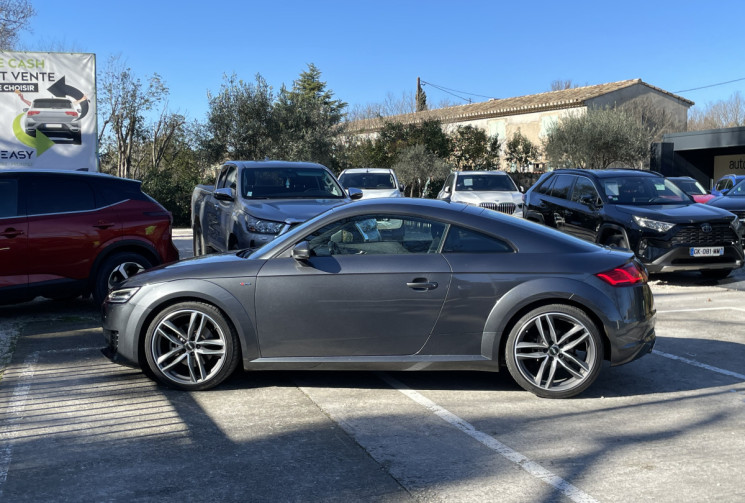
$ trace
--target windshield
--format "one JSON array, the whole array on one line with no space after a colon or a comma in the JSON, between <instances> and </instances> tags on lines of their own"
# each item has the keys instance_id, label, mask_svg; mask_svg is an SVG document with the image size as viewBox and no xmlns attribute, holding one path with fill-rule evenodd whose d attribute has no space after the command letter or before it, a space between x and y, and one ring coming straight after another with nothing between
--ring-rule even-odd
<instances>
[{"instance_id":1,"label":"windshield","mask_svg":"<svg viewBox=\"0 0 745 503\"><path fill-rule=\"evenodd\" d=\"M32 108L60 109L71 109L72 105L70 101L66 99L37 99L33 101Z\"/></svg>"},{"instance_id":2,"label":"windshield","mask_svg":"<svg viewBox=\"0 0 745 503\"><path fill-rule=\"evenodd\" d=\"M490 175L484 174L464 175L462 174L458 176L455 188L458 191L510 191L514 192L519 191L511 178L507 175Z\"/></svg>"},{"instance_id":3,"label":"windshield","mask_svg":"<svg viewBox=\"0 0 745 503\"><path fill-rule=\"evenodd\" d=\"M701 184L695 180L679 179L674 181L675 184L684 191L688 193L688 194L703 195L707 194L707 192Z\"/></svg>"},{"instance_id":4,"label":"windshield","mask_svg":"<svg viewBox=\"0 0 745 503\"><path fill-rule=\"evenodd\" d=\"M339 181L344 187L348 188L352 187L362 189L395 189L396 187L395 181L393 177L390 173L345 173L340 176Z\"/></svg>"},{"instance_id":5,"label":"windshield","mask_svg":"<svg viewBox=\"0 0 745 503\"><path fill-rule=\"evenodd\" d=\"M606 196L611 203L633 205L649 205L691 203L692 199L672 182L662 177L640 176L621 176L609 178L603 178L602 183Z\"/></svg>"},{"instance_id":6,"label":"windshield","mask_svg":"<svg viewBox=\"0 0 745 503\"><path fill-rule=\"evenodd\" d=\"M734 186L731 190L726 193L726 196L745 197L745 179Z\"/></svg>"},{"instance_id":7,"label":"windshield","mask_svg":"<svg viewBox=\"0 0 745 503\"><path fill-rule=\"evenodd\" d=\"M304 198L313 199L323 198L328 199L341 199L345 197L345 193L330 173L323 169L315 168L289 167L285 168L256 168L246 169L242 171L241 190L242 196L247 199L280 199L295 198L300 199Z\"/></svg>"}]
</instances>

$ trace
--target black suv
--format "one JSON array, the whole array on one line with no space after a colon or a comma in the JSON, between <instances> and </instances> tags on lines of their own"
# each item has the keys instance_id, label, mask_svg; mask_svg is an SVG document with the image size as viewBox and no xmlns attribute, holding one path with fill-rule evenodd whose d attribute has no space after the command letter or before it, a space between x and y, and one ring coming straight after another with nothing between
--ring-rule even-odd
<instances>
[{"instance_id":1,"label":"black suv","mask_svg":"<svg viewBox=\"0 0 745 503\"><path fill-rule=\"evenodd\" d=\"M697 270L707 277L721 279L743 264L742 230L738 218L726 210L696 203L669 180L654 172L626 169L591 170L579 169L559 169L544 175L526 193L525 217L593 242L634 251L651 273L687 270Z\"/></svg>"}]
</instances>

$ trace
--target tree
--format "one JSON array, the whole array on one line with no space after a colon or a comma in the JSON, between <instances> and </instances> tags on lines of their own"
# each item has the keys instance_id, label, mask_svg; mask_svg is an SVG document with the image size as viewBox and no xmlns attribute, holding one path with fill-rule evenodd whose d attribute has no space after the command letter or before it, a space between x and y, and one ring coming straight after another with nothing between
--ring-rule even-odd
<instances>
[{"instance_id":1,"label":"tree","mask_svg":"<svg viewBox=\"0 0 745 503\"><path fill-rule=\"evenodd\" d=\"M498 166L499 158L499 152L501 144L497 135L488 136L483 129L468 125L466 126L458 126L456 130L450 135L452 151L450 155L450 160L457 170L484 170L493 169Z\"/></svg>"},{"instance_id":2,"label":"tree","mask_svg":"<svg viewBox=\"0 0 745 503\"><path fill-rule=\"evenodd\" d=\"M528 138L523 135L519 129L513 135L506 145L505 157L507 161L514 164L519 168L523 168L536 161L540 153L538 147L531 142Z\"/></svg>"},{"instance_id":3,"label":"tree","mask_svg":"<svg viewBox=\"0 0 745 503\"><path fill-rule=\"evenodd\" d=\"M256 74L254 84L244 82L233 75L225 76L219 93L215 95L208 93L209 107L207 121L209 134L205 139L203 147L207 152L210 161L220 163L228 159L254 160L264 158L272 153L274 139L277 134L276 120L273 114L274 95L271 88L260 74Z\"/></svg>"},{"instance_id":4,"label":"tree","mask_svg":"<svg viewBox=\"0 0 745 503\"><path fill-rule=\"evenodd\" d=\"M603 169L615 163L620 163L632 166L641 166L649 157L649 131L633 116L623 109L605 108L588 109L586 113L566 116L548 128L544 148L550 163L555 167L571 167Z\"/></svg>"},{"instance_id":5,"label":"tree","mask_svg":"<svg viewBox=\"0 0 745 503\"><path fill-rule=\"evenodd\" d=\"M99 143L115 151L115 171L118 176L128 178L132 177L133 158L137 145L142 143L146 138L145 115L157 104L165 100L168 90L158 73L152 75L145 85L135 76L130 68L125 68L118 57L111 57L103 76L99 78L100 114L102 118L102 124L99 131Z\"/></svg>"},{"instance_id":6,"label":"tree","mask_svg":"<svg viewBox=\"0 0 745 503\"><path fill-rule=\"evenodd\" d=\"M432 181L444 179L451 172L451 167L442 159L437 156L421 144L404 147L393 166L400 181L405 186L405 192L411 197L425 197Z\"/></svg>"},{"instance_id":7,"label":"tree","mask_svg":"<svg viewBox=\"0 0 745 503\"><path fill-rule=\"evenodd\" d=\"M579 84L575 84L571 79L558 79L551 82L550 87L550 91L554 91L565 90L574 88L583 87Z\"/></svg>"},{"instance_id":8,"label":"tree","mask_svg":"<svg viewBox=\"0 0 745 503\"><path fill-rule=\"evenodd\" d=\"M30 18L34 16L35 12L28 0L0 0L0 50L13 50L18 40L18 35L20 31L27 29Z\"/></svg>"},{"instance_id":9,"label":"tree","mask_svg":"<svg viewBox=\"0 0 745 503\"><path fill-rule=\"evenodd\" d=\"M695 107L689 112L688 123L688 130L691 131L745 126L745 101L739 91L735 91L727 100L722 100L709 104L702 109Z\"/></svg>"},{"instance_id":10,"label":"tree","mask_svg":"<svg viewBox=\"0 0 745 503\"><path fill-rule=\"evenodd\" d=\"M274 154L283 159L318 162L331 167L336 161L334 155L335 144L334 139L337 133L337 127L341 122L347 103L333 98L333 92L327 89L326 83L320 80L321 72L312 62L293 84L292 90L288 90L283 86L273 109L278 129L278 135L274 143Z\"/></svg>"}]
</instances>

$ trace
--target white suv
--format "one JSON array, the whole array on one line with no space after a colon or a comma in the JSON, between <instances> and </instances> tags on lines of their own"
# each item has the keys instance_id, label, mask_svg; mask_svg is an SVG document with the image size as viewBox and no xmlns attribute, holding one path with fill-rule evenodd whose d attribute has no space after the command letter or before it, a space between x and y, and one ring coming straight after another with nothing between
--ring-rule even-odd
<instances>
[{"instance_id":1,"label":"white suv","mask_svg":"<svg viewBox=\"0 0 745 503\"><path fill-rule=\"evenodd\" d=\"M395 173L392 169L380 168L353 168L342 171L338 179L345 189L354 188L362 189L364 199L388 197L403 197L403 189L398 180Z\"/></svg>"},{"instance_id":2,"label":"white suv","mask_svg":"<svg viewBox=\"0 0 745 503\"><path fill-rule=\"evenodd\" d=\"M509 175L502 171L462 171L452 173L448 176L442 189L436 198L454 202L461 202L494 210L517 217L523 217L523 194Z\"/></svg>"}]
</instances>

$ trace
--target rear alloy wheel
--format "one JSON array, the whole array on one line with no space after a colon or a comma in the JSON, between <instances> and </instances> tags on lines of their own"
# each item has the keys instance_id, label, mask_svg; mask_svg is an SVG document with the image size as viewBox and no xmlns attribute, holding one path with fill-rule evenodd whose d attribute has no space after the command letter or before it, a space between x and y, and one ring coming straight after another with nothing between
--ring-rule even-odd
<instances>
[{"instance_id":1,"label":"rear alloy wheel","mask_svg":"<svg viewBox=\"0 0 745 503\"><path fill-rule=\"evenodd\" d=\"M193 391L210 389L218 385L234 372L239 362L239 350L235 331L222 313L214 306L199 302L184 302L167 308L157 315L146 332L144 351L148 366L155 378L167 386L178 389Z\"/></svg>"},{"instance_id":2,"label":"rear alloy wheel","mask_svg":"<svg viewBox=\"0 0 745 503\"><path fill-rule=\"evenodd\" d=\"M94 284L93 295L96 304L101 304L110 290L126 279L146 269L153 267L153 264L146 258L140 254L128 252L114 254L106 259L98 269Z\"/></svg>"},{"instance_id":3,"label":"rear alloy wheel","mask_svg":"<svg viewBox=\"0 0 745 503\"><path fill-rule=\"evenodd\" d=\"M509 334L506 349L506 361L509 372L518 384L524 389L544 398L566 398L579 394L591 385L600 373L603 357L603 341L598 329L592 320L581 310L573 306L557 304L544 306L533 310L520 319Z\"/></svg>"}]
</instances>

